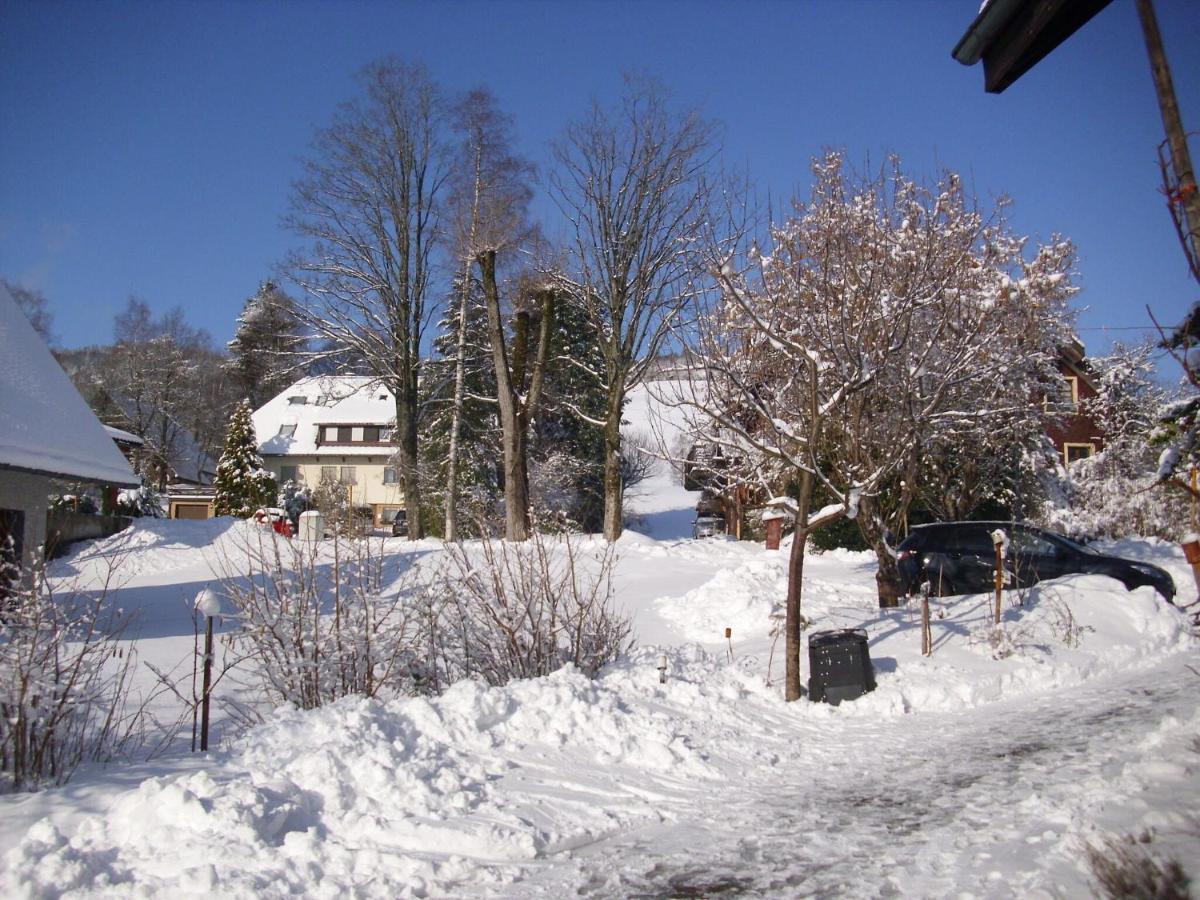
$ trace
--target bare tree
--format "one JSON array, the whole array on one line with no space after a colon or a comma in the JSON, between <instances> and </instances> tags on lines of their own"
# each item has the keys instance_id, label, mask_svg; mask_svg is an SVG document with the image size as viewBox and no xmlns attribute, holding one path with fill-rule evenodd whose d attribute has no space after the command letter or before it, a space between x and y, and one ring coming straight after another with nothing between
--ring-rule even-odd
<instances>
[{"instance_id":1,"label":"bare tree","mask_svg":"<svg viewBox=\"0 0 1200 900\"><path fill-rule=\"evenodd\" d=\"M460 262L458 312L454 320L456 348L445 509L445 537L449 541L457 540L457 518L459 443L466 379L467 334L472 265L478 266L487 309L488 330L496 376L505 461L506 536L515 540L526 538L528 526L527 436L530 411L536 408L545 353L535 355L536 392L522 397L524 371L514 371L510 356L517 355L519 365L525 357L524 349L508 348L501 318L497 263L498 254L510 251L531 234L526 212L532 195L528 183L533 167L510 152L511 120L498 110L494 97L483 88L469 92L455 108L455 120L461 139L452 180L451 205L455 230L456 254ZM517 339L524 340L528 332L518 329Z\"/></svg>"},{"instance_id":2,"label":"bare tree","mask_svg":"<svg viewBox=\"0 0 1200 900\"><path fill-rule=\"evenodd\" d=\"M528 447L531 419L540 404L554 323L556 288L539 280L527 281L514 313L511 334L507 333L500 312L500 301L496 272L496 251L490 249L479 255L478 262L488 310L488 328L492 346L503 443L505 515L505 538L511 541L525 541L530 534L528 459ZM531 353L530 342L535 309L537 326L536 342Z\"/></svg>"},{"instance_id":3,"label":"bare tree","mask_svg":"<svg viewBox=\"0 0 1200 900\"><path fill-rule=\"evenodd\" d=\"M550 178L553 197L569 223L572 273L563 284L601 336L604 371L596 374L608 388L604 417L593 421L604 428L604 537L616 541L622 530L620 426L622 409L628 391L639 384L683 309L692 299L699 260L695 242L707 212L706 174L715 151L715 126L693 111L673 112L663 87L645 79L627 77L622 101L612 110L595 104L584 118L569 126L554 151L557 168Z\"/></svg>"},{"instance_id":4,"label":"bare tree","mask_svg":"<svg viewBox=\"0 0 1200 900\"><path fill-rule=\"evenodd\" d=\"M433 310L426 303L435 244L438 238L438 197L445 180L444 110L440 92L424 68L390 58L366 66L358 76L365 96L341 106L330 126L317 133L312 157L304 163L304 177L295 184L287 225L311 243L305 251L292 255L287 268L292 278L304 288L312 302L300 311L303 321L328 344L331 353L346 352L362 360L395 397L398 452L411 540L423 537L418 459L418 389L422 339Z\"/></svg>"},{"instance_id":5,"label":"bare tree","mask_svg":"<svg viewBox=\"0 0 1200 900\"><path fill-rule=\"evenodd\" d=\"M716 246L708 263L720 297L705 321L698 356L705 370L691 402L710 419L710 438L724 450L726 483L764 501L775 496L790 504L795 515L786 612L786 698L798 699L802 575L807 538L812 532L845 516L876 516L872 506L892 479L908 471L925 438L958 423L986 419L987 411L961 402L982 395L968 388L1004 380L1013 360L1007 323L1020 317L1023 288L1005 271L1022 242L991 226L970 208L957 178L948 173L934 190L922 188L903 176L896 162L873 178L856 179L846 172L840 155L832 153L814 162L812 198L791 218L771 228L769 248ZM1036 276L1057 285L1056 267L1048 266ZM865 531L883 536L877 516ZM827 504L814 511L818 496Z\"/></svg>"}]
</instances>

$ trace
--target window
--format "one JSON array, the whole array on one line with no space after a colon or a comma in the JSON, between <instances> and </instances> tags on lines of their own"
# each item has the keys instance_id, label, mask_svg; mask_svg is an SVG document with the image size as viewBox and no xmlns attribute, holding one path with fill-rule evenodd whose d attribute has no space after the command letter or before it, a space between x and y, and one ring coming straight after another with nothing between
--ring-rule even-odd
<instances>
[{"instance_id":1,"label":"window","mask_svg":"<svg viewBox=\"0 0 1200 900\"><path fill-rule=\"evenodd\" d=\"M383 477L383 484L398 484L398 472L396 467L389 466L384 468Z\"/></svg>"},{"instance_id":2,"label":"window","mask_svg":"<svg viewBox=\"0 0 1200 900\"><path fill-rule=\"evenodd\" d=\"M351 442L353 438L353 428L349 426L338 426L336 440L339 442Z\"/></svg>"},{"instance_id":3,"label":"window","mask_svg":"<svg viewBox=\"0 0 1200 900\"><path fill-rule=\"evenodd\" d=\"M293 437L297 428L297 424L281 424L278 435L282 437Z\"/></svg>"},{"instance_id":4,"label":"window","mask_svg":"<svg viewBox=\"0 0 1200 900\"><path fill-rule=\"evenodd\" d=\"M1045 398L1045 408L1047 412L1061 414L1074 414L1077 410L1079 397L1078 390L1078 378L1074 376L1064 376L1062 380L1052 385Z\"/></svg>"},{"instance_id":5,"label":"window","mask_svg":"<svg viewBox=\"0 0 1200 900\"><path fill-rule=\"evenodd\" d=\"M366 442L378 442L380 439L380 426L365 426L362 430L362 440Z\"/></svg>"},{"instance_id":6,"label":"window","mask_svg":"<svg viewBox=\"0 0 1200 900\"><path fill-rule=\"evenodd\" d=\"M395 429L390 426L384 426L380 428L380 440L384 442L388 442L392 441Z\"/></svg>"},{"instance_id":7,"label":"window","mask_svg":"<svg viewBox=\"0 0 1200 900\"><path fill-rule=\"evenodd\" d=\"M339 481L344 484L352 484L356 482L356 468L353 466L341 466L339 474Z\"/></svg>"},{"instance_id":8,"label":"window","mask_svg":"<svg viewBox=\"0 0 1200 900\"><path fill-rule=\"evenodd\" d=\"M337 432L338 430L336 426L328 426L324 428L324 441L337 441Z\"/></svg>"},{"instance_id":9,"label":"window","mask_svg":"<svg viewBox=\"0 0 1200 900\"><path fill-rule=\"evenodd\" d=\"M382 507L380 510L380 521L384 524L391 525L399 515L403 517L401 508L397 507Z\"/></svg>"},{"instance_id":10,"label":"window","mask_svg":"<svg viewBox=\"0 0 1200 900\"><path fill-rule=\"evenodd\" d=\"M1085 459L1093 455L1096 451L1094 443L1064 443L1064 457L1065 461L1068 465L1079 460Z\"/></svg>"},{"instance_id":11,"label":"window","mask_svg":"<svg viewBox=\"0 0 1200 900\"><path fill-rule=\"evenodd\" d=\"M302 395L294 395L288 397L288 403L291 405L305 405L307 401L306 397Z\"/></svg>"},{"instance_id":12,"label":"window","mask_svg":"<svg viewBox=\"0 0 1200 900\"><path fill-rule=\"evenodd\" d=\"M299 468L295 465L280 465L280 477L281 483L285 483L289 481L296 482L299 480Z\"/></svg>"},{"instance_id":13,"label":"window","mask_svg":"<svg viewBox=\"0 0 1200 900\"><path fill-rule=\"evenodd\" d=\"M1040 535L1017 528L1011 531L1010 540L1013 551L1020 556L1037 556L1054 557L1058 552L1056 545L1048 539Z\"/></svg>"},{"instance_id":14,"label":"window","mask_svg":"<svg viewBox=\"0 0 1200 900\"><path fill-rule=\"evenodd\" d=\"M334 482L338 480L338 467L334 466L321 466L321 480L324 482Z\"/></svg>"}]
</instances>

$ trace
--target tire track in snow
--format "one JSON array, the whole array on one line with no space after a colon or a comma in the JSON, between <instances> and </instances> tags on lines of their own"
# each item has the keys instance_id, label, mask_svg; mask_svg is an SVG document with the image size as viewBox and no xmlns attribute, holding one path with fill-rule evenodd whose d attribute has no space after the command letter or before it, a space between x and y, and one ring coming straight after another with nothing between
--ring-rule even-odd
<instances>
[{"instance_id":1,"label":"tire track in snow","mask_svg":"<svg viewBox=\"0 0 1200 900\"><path fill-rule=\"evenodd\" d=\"M1186 655L1149 670L1019 703L1000 703L963 712L807 728L793 778L780 784L778 769L749 776L745 785L704 798L691 809L671 810L675 822L647 827L582 849L567 867L542 871L576 896L671 897L748 896L890 897L909 896L1053 897L1089 892L1079 847L1100 819L1112 820L1121 831L1135 830L1141 813L1164 813L1139 800L1139 772L1155 760L1153 735L1160 727L1197 720L1196 682L1184 666ZM536 875L527 883L528 895L542 894L543 880ZM1192 798L1199 779L1200 757L1192 756ZM1192 850L1180 859L1200 858L1200 838L1192 835ZM1187 795L1176 798L1181 811L1190 804Z\"/></svg>"}]
</instances>

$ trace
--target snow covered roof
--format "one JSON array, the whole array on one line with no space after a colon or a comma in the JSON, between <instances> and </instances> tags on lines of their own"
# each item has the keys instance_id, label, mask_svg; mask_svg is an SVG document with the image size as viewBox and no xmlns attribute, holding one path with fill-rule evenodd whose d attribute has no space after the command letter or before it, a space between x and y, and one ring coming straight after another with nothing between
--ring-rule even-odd
<instances>
[{"instance_id":1,"label":"snow covered roof","mask_svg":"<svg viewBox=\"0 0 1200 900\"><path fill-rule=\"evenodd\" d=\"M103 425L104 430L113 440L133 445L140 446L144 444L143 439L131 432L127 431L108 425Z\"/></svg>"},{"instance_id":2,"label":"snow covered roof","mask_svg":"<svg viewBox=\"0 0 1200 900\"><path fill-rule=\"evenodd\" d=\"M0 284L0 401L0 468L15 469L48 476L122 486L140 485L117 446L27 320L6 288Z\"/></svg>"},{"instance_id":3,"label":"snow covered roof","mask_svg":"<svg viewBox=\"0 0 1200 900\"><path fill-rule=\"evenodd\" d=\"M375 444L319 446L318 427L329 425L359 426L368 425L388 426L394 422L395 402L392 393L374 378L367 376L313 376L298 381L270 400L252 414L260 453L267 455L307 455L320 454L344 456L388 454L390 449Z\"/></svg>"},{"instance_id":4,"label":"snow covered roof","mask_svg":"<svg viewBox=\"0 0 1200 900\"><path fill-rule=\"evenodd\" d=\"M172 417L168 416L170 424L167 430L173 436L166 461L171 473L172 479L201 484L211 483L216 473L216 463L203 448L194 434ZM135 403L131 398L117 391L111 391L109 396L130 422L135 419ZM146 418L147 433L160 432L162 410L154 410ZM143 440L132 435L139 445L144 444ZM130 434L115 428L113 430L125 434Z\"/></svg>"}]
</instances>

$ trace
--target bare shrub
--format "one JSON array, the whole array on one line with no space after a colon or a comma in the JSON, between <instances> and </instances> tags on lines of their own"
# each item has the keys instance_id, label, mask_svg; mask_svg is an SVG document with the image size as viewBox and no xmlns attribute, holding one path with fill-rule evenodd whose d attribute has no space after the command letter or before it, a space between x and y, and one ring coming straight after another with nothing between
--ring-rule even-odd
<instances>
[{"instance_id":1,"label":"bare shrub","mask_svg":"<svg viewBox=\"0 0 1200 900\"><path fill-rule=\"evenodd\" d=\"M565 532L553 538L536 532L525 542L510 542L486 538L473 545L448 545L445 565L430 587L442 597L433 626L438 642L439 680L476 676L495 686L514 679L541 676L571 664L590 677L632 647L630 620L614 611L612 576L616 553L608 543L592 554L584 550Z\"/></svg>"},{"instance_id":2,"label":"bare shrub","mask_svg":"<svg viewBox=\"0 0 1200 900\"><path fill-rule=\"evenodd\" d=\"M288 540L264 530L245 545L244 576L229 555L221 561L224 577L220 590L233 608L239 627L232 639L252 665L254 684L269 701L311 709L350 694L410 693L414 668L421 668L416 656L417 624L409 609L412 579L398 572L390 585L381 542L337 536L323 544Z\"/></svg>"},{"instance_id":3,"label":"bare shrub","mask_svg":"<svg viewBox=\"0 0 1200 900\"><path fill-rule=\"evenodd\" d=\"M110 759L137 738L145 707L129 708L130 682L136 654L121 642L127 622L109 598L118 563L111 562L103 585L96 591L69 590L57 597L45 577L44 565L40 560L23 577L12 579L0 618L0 792L37 789L42 784L64 784L82 761Z\"/></svg>"},{"instance_id":4,"label":"bare shrub","mask_svg":"<svg viewBox=\"0 0 1200 900\"><path fill-rule=\"evenodd\" d=\"M1189 889L1190 880L1177 860L1157 858L1148 847L1153 841L1153 834L1148 831L1138 835L1113 836L1104 839L1099 845L1088 843L1085 851L1095 884L1101 896L1114 900L1187 900L1191 895Z\"/></svg>"},{"instance_id":5,"label":"bare shrub","mask_svg":"<svg viewBox=\"0 0 1200 900\"><path fill-rule=\"evenodd\" d=\"M1053 635L1064 645L1069 648L1077 648L1080 644L1084 635L1095 630L1092 626L1081 624L1074 616L1072 611L1066 601L1053 592L1049 592L1044 595L1049 614L1047 621Z\"/></svg>"}]
</instances>

